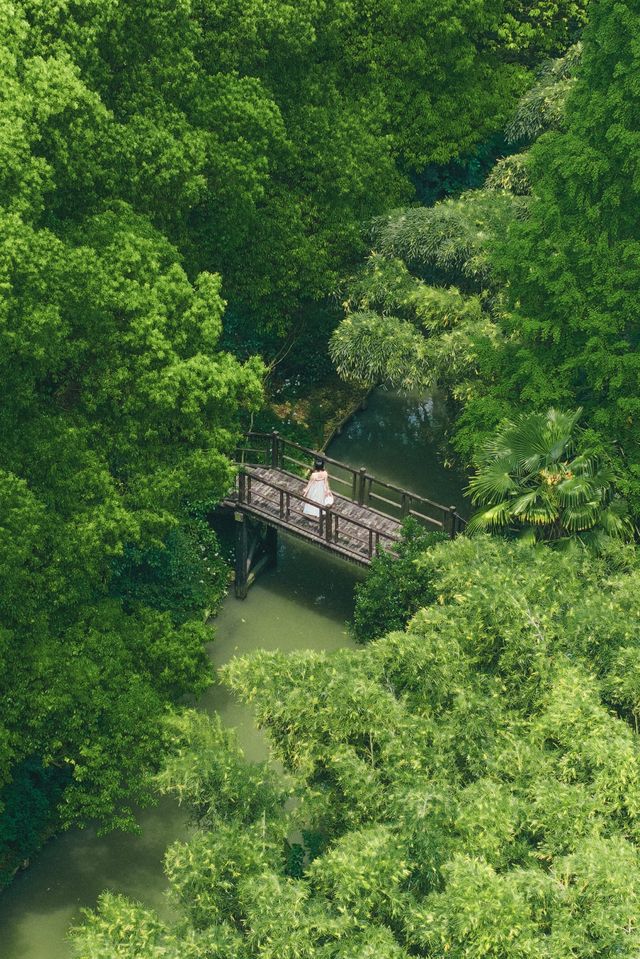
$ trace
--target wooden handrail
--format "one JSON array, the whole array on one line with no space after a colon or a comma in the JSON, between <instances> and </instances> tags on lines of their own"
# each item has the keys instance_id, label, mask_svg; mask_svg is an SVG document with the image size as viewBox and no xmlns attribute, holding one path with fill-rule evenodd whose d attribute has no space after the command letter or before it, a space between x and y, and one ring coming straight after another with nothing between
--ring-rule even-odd
<instances>
[{"instance_id":1,"label":"wooden handrail","mask_svg":"<svg viewBox=\"0 0 640 959\"><path fill-rule=\"evenodd\" d=\"M448 529L449 535L453 536L466 526L466 521L454 507L443 505L398 486L379 479L372 475L363 467L358 469L340 461L281 436L276 432L249 431L246 435L246 440L266 440L264 452L252 446L237 450L239 462L245 466L255 466L268 465L288 471L284 468L284 459L304 469L310 469L303 462L287 454L286 449L296 450L312 459L321 458L327 463L344 471L351 476L351 481L330 474L330 478L334 481L351 488L351 499L361 505L370 507L371 498L400 511L400 518L414 516L442 529ZM259 454L263 452L264 459L263 463L248 463L244 461L243 452ZM397 503L375 491L376 486L400 495ZM421 511L419 507L429 507L440 512L441 520ZM388 512L375 511L388 516Z\"/></svg>"},{"instance_id":2,"label":"wooden handrail","mask_svg":"<svg viewBox=\"0 0 640 959\"><path fill-rule=\"evenodd\" d=\"M326 513L339 516L341 522L347 522L366 530L371 530L371 524L367 524L348 516L341 514L329 507L320 504L314 500L292 491L283 491L281 486L260 475L248 473L240 474L252 479L261 484L285 493L290 497L313 506ZM396 542L401 538L392 534L375 530L383 537ZM250 498L248 499L243 498L243 491L241 486L239 503L250 502Z\"/></svg>"},{"instance_id":3,"label":"wooden handrail","mask_svg":"<svg viewBox=\"0 0 640 959\"><path fill-rule=\"evenodd\" d=\"M339 529L347 523L364 531L367 535L362 542L368 546L368 557L372 558L382 538L392 544L400 541L400 537L378 529L374 526L348 516L291 490L283 490L281 486L261 475L242 470L238 475L238 505L252 506L256 511L260 511L253 499L252 481L275 490L279 493L279 518L288 521L290 514L290 504L291 498L302 503L307 503L319 510L319 525L318 530L319 538L324 539L329 543L339 545Z\"/></svg>"}]
</instances>

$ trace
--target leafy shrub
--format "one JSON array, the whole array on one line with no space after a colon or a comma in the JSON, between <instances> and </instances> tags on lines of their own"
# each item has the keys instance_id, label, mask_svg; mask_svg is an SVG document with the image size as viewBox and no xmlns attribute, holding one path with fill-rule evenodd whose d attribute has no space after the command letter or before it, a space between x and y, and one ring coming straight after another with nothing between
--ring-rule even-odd
<instances>
[{"instance_id":1,"label":"leafy shrub","mask_svg":"<svg viewBox=\"0 0 640 959\"><path fill-rule=\"evenodd\" d=\"M193 519L186 525L175 528L167 536L163 545L141 550L133 546L126 547L123 557L117 561L111 586L112 594L124 600L128 606L140 602L159 611L170 613L176 626L201 615L203 611L215 609L226 592L227 565L221 555L216 534L203 519Z\"/></svg>"},{"instance_id":2,"label":"leafy shrub","mask_svg":"<svg viewBox=\"0 0 640 959\"><path fill-rule=\"evenodd\" d=\"M583 550L557 551L519 541L463 536L430 548L423 557L437 601L414 616L407 631L392 633L361 650L256 652L231 661L222 671L222 681L252 708L279 765L243 763L232 734L200 713L189 712L172 725L178 740L162 782L200 821L188 843L175 843L165 860L176 918L167 921L125 899L107 894L74 934L76 953L84 959L312 959L407 959L411 956L453 959L636 959L640 953L640 748L631 718L611 711L615 703L637 703L638 686L620 689L617 681L640 652L640 571L631 546L612 542L605 558ZM293 834L303 838L295 849L284 840ZM278 798L277 776L288 774Z\"/></svg>"},{"instance_id":3,"label":"leafy shrub","mask_svg":"<svg viewBox=\"0 0 640 959\"><path fill-rule=\"evenodd\" d=\"M374 559L367 579L356 587L355 608L350 630L358 643L367 643L392 631L403 629L411 617L419 608L432 602L434 598L431 575L423 570L419 570L414 561L428 548L444 538L443 534L428 532L412 518L403 523L402 539L399 544L397 558L386 552L379 553Z\"/></svg>"},{"instance_id":4,"label":"leafy shrub","mask_svg":"<svg viewBox=\"0 0 640 959\"><path fill-rule=\"evenodd\" d=\"M15 871L39 849L43 841L53 830L57 824L56 805L70 777L68 769L55 766L44 767L39 759L32 757L14 767L12 780L5 786L0 795L0 806L2 813L0 820L0 888L10 882Z\"/></svg>"},{"instance_id":5,"label":"leafy shrub","mask_svg":"<svg viewBox=\"0 0 640 959\"><path fill-rule=\"evenodd\" d=\"M545 413L523 414L503 422L494 435L480 450L477 458L478 470L469 485L473 503L484 507L472 517L468 529L520 529L543 541L565 541L574 537L598 546L609 537L629 538L634 530L626 517L626 506L614 491L615 474L597 448L587 446L589 434L576 428L582 410L568 412L550 409Z\"/></svg>"}]
</instances>

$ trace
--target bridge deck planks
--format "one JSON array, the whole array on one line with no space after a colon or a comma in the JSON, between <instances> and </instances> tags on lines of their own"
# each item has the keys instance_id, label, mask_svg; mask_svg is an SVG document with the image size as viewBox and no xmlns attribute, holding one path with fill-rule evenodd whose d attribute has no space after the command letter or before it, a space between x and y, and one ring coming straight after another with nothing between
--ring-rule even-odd
<instances>
[{"instance_id":1,"label":"bridge deck planks","mask_svg":"<svg viewBox=\"0 0 640 959\"><path fill-rule=\"evenodd\" d=\"M318 519L305 516L302 511L305 502L293 498L302 494L307 481L284 470L257 466L244 471L250 479L250 502L239 503L237 485L235 493L226 501L228 505L269 523L362 565L370 565L370 531L373 531L374 554L376 542L383 548L393 551L393 543L399 536L401 523L369 507L362 506L334 492L335 500L330 512L337 518L337 535L333 529L330 541L321 533ZM280 490L291 495L289 517L282 516L280 509ZM262 480L275 484L277 488L267 485ZM355 520L366 528L348 521Z\"/></svg>"}]
</instances>

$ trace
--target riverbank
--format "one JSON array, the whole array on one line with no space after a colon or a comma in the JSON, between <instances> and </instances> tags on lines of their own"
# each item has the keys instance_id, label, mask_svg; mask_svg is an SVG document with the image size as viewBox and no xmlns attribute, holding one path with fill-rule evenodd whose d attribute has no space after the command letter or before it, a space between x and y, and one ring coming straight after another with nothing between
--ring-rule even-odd
<instances>
[{"instance_id":1,"label":"riverbank","mask_svg":"<svg viewBox=\"0 0 640 959\"><path fill-rule=\"evenodd\" d=\"M285 436L312 448L323 450L366 401L367 392L343 383L334 375L308 388L303 396L297 384L285 380L278 384L272 384L272 392L258 418L262 429L277 429ZM42 849L58 832L59 826L53 804L50 815L42 817L42 826L35 827L33 814L19 828L32 830L34 836L28 847L17 852L0 865L2 872L0 888L5 888L13 882L17 874L31 865L31 861L36 861ZM31 805L37 813L41 813L43 804L48 802L47 792L42 791L34 800L25 802L21 794L19 800L20 806ZM14 821L20 823L22 814L19 807L10 818L10 828ZM207 619L213 610L207 609L204 615Z\"/></svg>"},{"instance_id":2,"label":"riverbank","mask_svg":"<svg viewBox=\"0 0 640 959\"><path fill-rule=\"evenodd\" d=\"M276 429L288 439L313 449L324 450L358 411L363 409L371 390L346 383L334 375L309 387L302 393L294 383L285 380L268 388L266 405L254 419L253 428L267 432Z\"/></svg>"},{"instance_id":3,"label":"riverbank","mask_svg":"<svg viewBox=\"0 0 640 959\"><path fill-rule=\"evenodd\" d=\"M161 862L168 844L189 837L191 828L182 809L172 799L162 799L156 807L142 811L139 818L141 835L113 833L100 837L93 828L69 831L52 839L31 863L0 896L0 928L2 932L2 959L70 959L72 951L65 937L71 924L79 920L81 908L94 906L99 894L106 889L127 895L166 915L168 906L164 896L167 885ZM305 544L282 536L279 547L278 568L264 573L252 588L246 601L239 602L230 593L213 623L214 637L207 650L216 669L233 657L259 648L288 650L305 649L329 650L352 644L345 622L352 616L354 584L364 575L361 570ZM249 761L263 760L268 753L265 739L255 726L251 710L237 701L226 688L215 682L201 698L198 705L202 710L219 712L225 724L238 730L239 741Z\"/></svg>"}]
</instances>

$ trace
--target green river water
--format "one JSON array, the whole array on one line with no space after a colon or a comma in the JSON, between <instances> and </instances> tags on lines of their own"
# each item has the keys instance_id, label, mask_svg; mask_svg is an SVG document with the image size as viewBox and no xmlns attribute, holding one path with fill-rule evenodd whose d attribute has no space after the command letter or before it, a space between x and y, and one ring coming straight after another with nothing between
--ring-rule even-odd
<instances>
[{"instance_id":1,"label":"green river water","mask_svg":"<svg viewBox=\"0 0 640 959\"><path fill-rule=\"evenodd\" d=\"M188 835L189 828L182 810L171 800L162 800L159 805L140 814L141 835L114 834L99 838L92 829L71 831L53 840L0 897L0 959L69 959L73 952L65 937L69 926L79 918L82 907L93 906L99 893L106 888L121 892L163 911L166 885L162 870L162 858L168 843ZM352 613L354 585L363 578L363 571L328 555L324 551L284 536L280 540L277 568L262 575L242 603L229 595L216 619L210 654L215 666L252 649L333 649L351 645L346 624ZM356 467L366 466L373 475L448 505L462 506L462 477L443 467L438 452L447 418L443 405L435 398L422 399L379 391L372 396L367 410L357 415L331 445L329 455ZM235 727L248 760L263 759L267 754L267 744L253 722L251 713L220 686L215 685L201 698L200 708L219 711L228 725Z\"/></svg>"}]
</instances>

